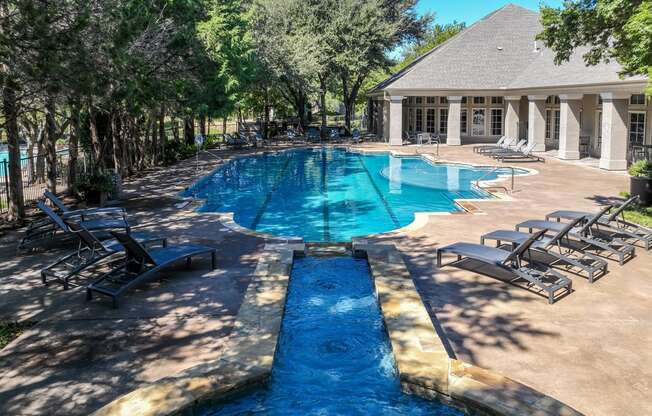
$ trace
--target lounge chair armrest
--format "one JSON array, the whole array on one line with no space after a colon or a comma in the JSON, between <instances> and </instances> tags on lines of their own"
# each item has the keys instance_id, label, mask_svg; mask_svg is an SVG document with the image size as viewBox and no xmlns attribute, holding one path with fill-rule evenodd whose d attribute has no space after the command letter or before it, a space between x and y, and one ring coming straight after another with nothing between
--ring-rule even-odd
<instances>
[{"instance_id":1,"label":"lounge chair armrest","mask_svg":"<svg viewBox=\"0 0 652 416\"><path fill-rule=\"evenodd\" d=\"M110 207L106 208L93 208L70 211L63 213L62 218L67 219L77 216L96 215L123 215L127 212L124 208L118 207Z\"/></svg>"}]
</instances>

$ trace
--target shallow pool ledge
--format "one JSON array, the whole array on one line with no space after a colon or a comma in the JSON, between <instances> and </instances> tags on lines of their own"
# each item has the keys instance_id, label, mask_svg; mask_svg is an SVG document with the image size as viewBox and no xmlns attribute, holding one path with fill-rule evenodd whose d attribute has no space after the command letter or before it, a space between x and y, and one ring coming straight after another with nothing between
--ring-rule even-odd
<instances>
[{"instance_id":1,"label":"shallow pool ledge","mask_svg":"<svg viewBox=\"0 0 652 416\"><path fill-rule=\"evenodd\" d=\"M218 360L190 368L173 376L158 380L126 394L94 412L93 416L162 416L199 414L207 406L228 396L254 385L266 382L270 377L284 310L287 289L294 255L303 255L306 247L302 244L268 244L260 257L252 280L247 288L242 304L236 317L233 329L223 348L223 356Z\"/></svg>"},{"instance_id":2,"label":"shallow pool ledge","mask_svg":"<svg viewBox=\"0 0 652 416\"><path fill-rule=\"evenodd\" d=\"M437 333L418 293L400 252L392 245L367 245L363 240L353 244L354 255L367 257L395 357L403 390L428 399L437 399L463 408L473 414L479 412L494 415L551 415L576 416L582 414L566 404L513 380L498 374L449 357L443 342Z\"/></svg>"}]
</instances>

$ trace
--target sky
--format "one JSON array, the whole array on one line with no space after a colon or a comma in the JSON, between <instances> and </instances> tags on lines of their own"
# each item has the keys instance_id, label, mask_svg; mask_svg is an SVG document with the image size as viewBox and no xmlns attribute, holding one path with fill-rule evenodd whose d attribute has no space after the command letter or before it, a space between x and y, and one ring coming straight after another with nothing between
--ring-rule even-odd
<instances>
[{"instance_id":1,"label":"sky","mask_svg":"<svg viewBox=\"0 0 652 416\"><path fill-rule=\"evenodd\" d=\"M436 15L436 23L445 24L455 21L460 22L465 22L467 26L471 24L495 10L500 8L509 3L513 3L532 10L538 11L541 0L514 0L510 1L506 0L420 0L417 6L418 13L434 12ZM564 0L544 0L543 3L550 6L557 7L561 6Z\"/></svg>"}]
</instances>

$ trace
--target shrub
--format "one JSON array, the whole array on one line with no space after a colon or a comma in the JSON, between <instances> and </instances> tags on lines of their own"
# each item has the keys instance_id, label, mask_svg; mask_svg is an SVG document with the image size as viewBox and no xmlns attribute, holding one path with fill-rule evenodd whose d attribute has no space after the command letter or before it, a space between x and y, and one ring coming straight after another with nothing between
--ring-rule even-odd
<instances>
[{"instance_id":1,"label":"shrub","mask_svg":"<svg viewBox=\"0 0 652 416\"><path fill-rule=\"evenodd\" d=\"M167 143L165 150L164 161L165 164L168 165L172 164L180 160L183 160L191 157L195 155L197 151L197 147L193 144L194 145L188 145L182 142L172 141Z\"/></svg>"},{"instance_id":2,"label":"shrub","mask_svg":"<svg viewBox=\"0 0 652 416\"><path fill-rule=\"evenodd\" d=\"M94 173L94 174L85 176L80 179L75 185L77 192L85 195L90 192L113 192L115 184L111 175L107 173Z\"/></svg>"},{"instance_id":3,"label":"shrub","mask_svg":"<svg viewBox=\"0 0 652 416\"><path fill-rule=\"evenodd\" d=\"M652 178L652 162L645 160L641 160L634 163L629 169L629 175L633 177Z\"/></svg>"}]
</instances>

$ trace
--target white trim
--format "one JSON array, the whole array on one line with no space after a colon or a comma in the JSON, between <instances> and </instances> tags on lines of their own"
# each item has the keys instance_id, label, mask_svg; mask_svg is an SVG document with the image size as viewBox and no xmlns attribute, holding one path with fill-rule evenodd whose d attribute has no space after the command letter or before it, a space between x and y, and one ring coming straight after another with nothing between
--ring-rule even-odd
<instances>
[{"instance_id":1,"label":"white trim","mask_svg":"<svg viewBox=\"0 0 652 416\"><path fill-rule=\"evenodd\" d=\"M599 93L603 101L608 101L618 99L627 99L629 103L629 101L631 94L627 92L607 92L603 93Z\"/></svg>"}]
</instances>

